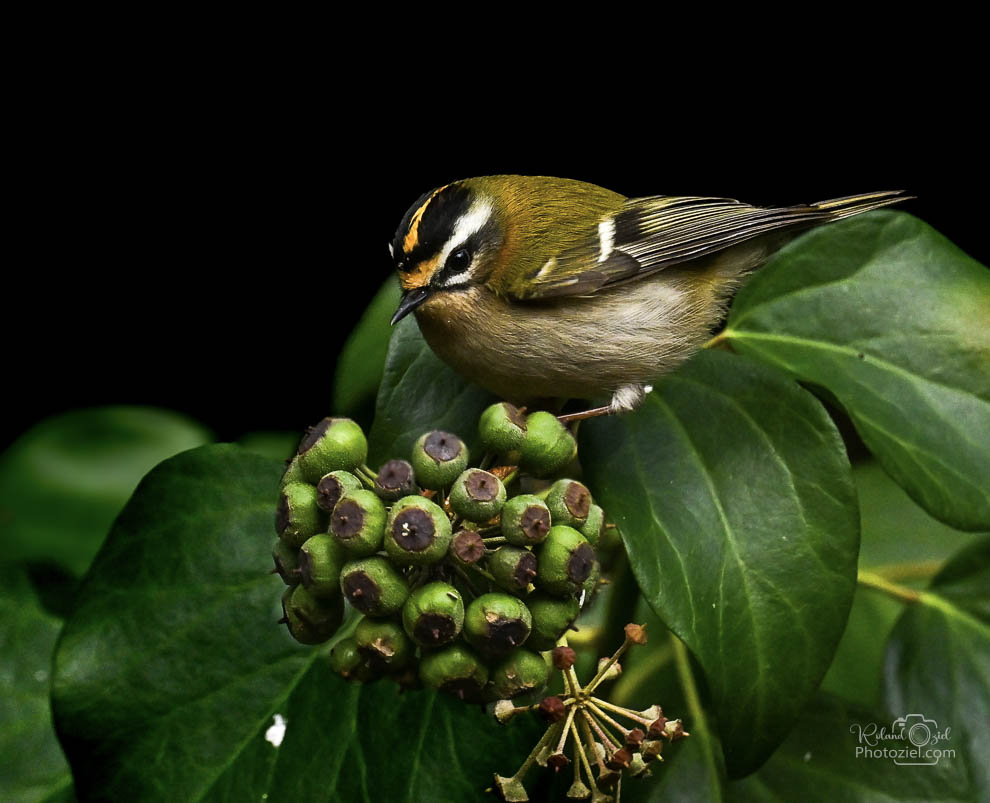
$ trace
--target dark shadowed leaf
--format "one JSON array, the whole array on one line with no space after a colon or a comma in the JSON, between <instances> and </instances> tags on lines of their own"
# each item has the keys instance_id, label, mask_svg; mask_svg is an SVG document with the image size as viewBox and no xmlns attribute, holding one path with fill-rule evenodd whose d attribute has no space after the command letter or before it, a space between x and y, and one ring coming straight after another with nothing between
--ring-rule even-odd
<instances>
[{"instance_id":1,"label":"dark shadowed leaf","mask_svg":"<svg viewBox=\"0 0 990 803\"><path fill-rule=\"evenodd\" d=\"M898 763L883 750L900 749L902 742L877 739L868 734L882 726L890 733L892 721L888 715L853 706L836 698L820 696L809 707L796 728L764 767L754 775L728 786L729 801L773 803L796 800L807 801L865 803L888 802L971 801L976 799L959 769L944 759L931 766L912 766Z\"/></svg>"},{"instance_id":2,"label":"dark shadowed leaf","mask_svg":"<svg viewBox=\"0 0 990 803\"><path fill-rule=\"evenodd\" d=\"M103 407L67 413L45 420L22 436L0 458L0 538L5 560L40 560L58 564L78 575L84 572L117 515L143 475L161 461L181 451L203 444L211 438L206 430L180 414L151 408L129 407Z\"/></svg>"},{"instance_id":3,"label":"dark shadowed leaf","mask_svg":"<svg viewBox=\"0 0 990 803\"><path fill-rule=\"evenodd\" d=\"M389 345L384 375L377 401L375 417L369 441L369 464L374 467L391 458L408 458L415 440L430 429L443 429L459 435L477 458L477 425L480 414L494 399L488 392L466 381L432 352L420 334L414 318L410 316L397 325Z\"/></svg>"},{"instance_id":4,"label":"dark shadowed leaf","mask_svg":"<svg viewBox=\"0 0 990 803\"><path fill-rule=\"evenodd\" d=\"M986 434L990 424L990 272L926 224L904 213L884 211L814 230L784 249L737 295L724 337L738 350L785 369L804 380L826 387L845 407L864 441L889 473L932 515L962 529L990 529L990 450Z\"/></svg>"},{"instance_id":5,"label":"dark shadowed leaf","mask_svg":"<svg viewBox=\"0 0 990 803\"><path fill-rule=\"evenodd\" d=\"M189 451L160 465L143 480L94 562L58 646L53 696L57 728L82 798L123 800L463 800L480 799L495 770L512 771L528 747L530 734L523 728L502 730L477 709L423 692L400 695L392 684L352 687L329 674L323 651L296 645L276 622L282 583L269 573L274 507L282 464L226 444ZM275 719L277 713L286 723L285 739L276 749Z\"/></svg>"},{"instance_id":6,"label":"dark shadowed leaf","mask_svg":"<svg viewBox=\"0 0 990 803\"><path fill-rule=\"evenodd\" d=\"M401 291L395 277L391 277L383 285L373 298L339 353L335 372L332 399L332 408L334 415L345 416L353 415L367 402L374 400L383 376L388 343L392 332L390 320L398 305L401 295Z\"/></svg>"},{"instance_id":7,"label":"dark shadowed leaf","mask_svg":"<svg viewBox=\"0 0 990 803\"><path fill-rule=\"evenodd\" d=\"M666 624L686 642L704 669L730 777L746 774L763 762L792 726L829 665L846 620L854 588L859 531L856 501L847 457L833 424L816 399L777 371L725 353L703 353L659 384L640 410L627 416L595 421L583 427L583 461L592 490L619 525L642 592Z\"/></svg>"},{"instance_id":8,"label":"dark shadowed leaf","mask_svg":"<svg viewBox=\"0 0 990 803\"><path fill-rule=\"evenodd\" d=\"M52 728L49 699L51 658L61 621L42 610L25 574L14 566L0 566L0 703L0 799L8 803L22 803L68 799L72 798L72 780L69 768Z\"/></svg>"},{"instance_id":9,"label":"dark shadowed leaf","mask_svg":"<svg viewBox=\"0 0 990 803\"><path fill-rule=\"evenodd\" d=\"M916 603L909 605L895 627L888 645L884 676L884 703L894 716L914 717L906 723L912 743L923 750L938 748L956 750L956 757L942 760L968 777L974 791L973 799L990 799L990 686L990 537L969 546L945 566ZM938 743L930 738L934 733L951 729L948 740Z\"/></svg>"}]
</instances>

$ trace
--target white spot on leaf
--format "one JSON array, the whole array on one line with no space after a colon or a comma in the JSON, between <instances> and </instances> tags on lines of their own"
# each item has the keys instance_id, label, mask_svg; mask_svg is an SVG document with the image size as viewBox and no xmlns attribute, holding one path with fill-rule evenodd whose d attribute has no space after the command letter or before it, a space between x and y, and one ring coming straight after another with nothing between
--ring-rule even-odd
<instances>
[{"instance_id":1,"label":"white spot on leaf","mask_svg":"<svg viewBox=\"0 0 990 803\"><path fill-rule=\"evenodd\" d=\"M275 714L273 718L273 724L265 731L265 739L269 742L276 748L280 746L285 736L286 728L286 719L280 714Z\"/></svg>"}]
</instances>

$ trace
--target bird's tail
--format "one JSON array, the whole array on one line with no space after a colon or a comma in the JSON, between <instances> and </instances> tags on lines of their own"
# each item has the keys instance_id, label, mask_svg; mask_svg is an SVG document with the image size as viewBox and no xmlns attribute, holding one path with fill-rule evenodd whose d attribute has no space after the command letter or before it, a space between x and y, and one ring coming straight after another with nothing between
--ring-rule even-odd
<instances>
[{"instance_id":1,"label":"bird's tail","mask_svg":"<svg viewBox=\"0 0 990 803\"><path fill-rule=\"evenodd\" d=\"M885 191L842 197L819 202L809 205L812 209L827 212L829 220L834 221L911 199L915 196L906 195L904 191Z\"/></svg>"}]
</instances>

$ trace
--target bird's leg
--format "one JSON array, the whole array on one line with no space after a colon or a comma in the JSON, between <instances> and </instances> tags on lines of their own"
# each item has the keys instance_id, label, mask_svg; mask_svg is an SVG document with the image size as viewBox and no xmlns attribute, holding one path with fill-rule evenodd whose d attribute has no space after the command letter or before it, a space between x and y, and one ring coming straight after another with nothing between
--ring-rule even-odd
<instances>
[{"instance_id":1,"label":"bird's leg","mask_svg":"<svg viewBox=\"0 0 990 803\"><path fill-rule=\"evenodd\" d=\"M631 411L639 407L648 393L652 391L652 386L635 383L631 383L622 386L615 391L609 404L576 413L558 416L559 420L564 424L596 417Z\"/></svg>"}]
</instances>

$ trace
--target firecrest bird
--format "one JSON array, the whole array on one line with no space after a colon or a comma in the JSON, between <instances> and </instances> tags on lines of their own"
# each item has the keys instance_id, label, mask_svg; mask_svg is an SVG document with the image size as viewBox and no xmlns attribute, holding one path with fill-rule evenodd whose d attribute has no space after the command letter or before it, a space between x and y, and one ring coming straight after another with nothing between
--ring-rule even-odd
<instances>
[{"instance_id":1,"label":"firecrest bird","mask_svg":"<svg viewBox=\"0 0 990 803\"><path fill-rule=\"evenodd\" d=\"M435 353L464 376L505 399L522 404L545 398L611 399L599 412L617 412L638 407L652 382L679 365L702 346L724 314L727 303L744 278L800 231L905 200L901 192L879 192L790 207L762 208L723 198L660 196L629 198L590 183L549 177L491 176L457 181L424 194L406 211L390 248L404 293L392 324L414 311L422 334Z\"/></svg>"}]
</instances>

